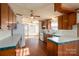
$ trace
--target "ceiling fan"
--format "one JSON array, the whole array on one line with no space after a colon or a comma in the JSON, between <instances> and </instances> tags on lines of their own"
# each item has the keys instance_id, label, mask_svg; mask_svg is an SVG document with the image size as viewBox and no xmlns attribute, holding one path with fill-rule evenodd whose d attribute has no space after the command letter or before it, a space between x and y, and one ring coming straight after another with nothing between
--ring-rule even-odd
<instances>
[{"instance_id":1,"label":"ceiling fan","mask_svg":"<svg viewBox=\"0 0 79 59\"><path fill-rule=\"evenodd\" d=\"M33 10L29 11L31 12L30 17L30 18L34 19L35 18L41 17L38 15L34 15L34 11Z\"/></svg>"},{"instance_id":2,"label":"ceiling fan","mask_svg":"<svg viewBox=\"0 0 79 59\"><path fill-rule=\"evenodd\" d=\"M30 10L30 18L33 19L40 17L39 15L34 15L34 10ZM15 15L22 16L24 15L18 13Z\"/></svg>"}]
</instances>

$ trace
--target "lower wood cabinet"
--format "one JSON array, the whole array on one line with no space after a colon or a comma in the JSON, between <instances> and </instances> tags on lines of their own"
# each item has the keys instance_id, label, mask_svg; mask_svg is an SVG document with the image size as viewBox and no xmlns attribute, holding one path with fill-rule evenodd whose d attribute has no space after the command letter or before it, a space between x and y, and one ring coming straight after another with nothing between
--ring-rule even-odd
<instances>
[{"instance_id":1,"label":"lower wood cabinet","mask_svg":"<svg viewBox=\"0 0 79 59\"><path fill-rule=\"evenodd\" d=\"M61 56L78 56L79 54L77 50L79 49L77 49L78 47L78 43L77 45L78 41L74 41L72 42L66 43L58 46L58 55Z\"/></svg>"},{"instance_id":2,"label":"lower wood cabinet","mask_svg":"<svg viewBox=\"0 0 79 59\"><path fill-rule=\"evenodd\" d=\"M79 46L79 41L75 41L69 42L63 44L59 44L57 45L56 43L49 41L48 40L47 45L48 55L51 56L79 56L79 48L78 44Z\"/></svg>"},{"instance_id":3,"label":"lower wood cabinet","mask_svg":"<svg viewBox=\"0 0 79 59\"><path fill-rule=\"evenodd\" d=\"M16 56L16 52L15 49L10 49L6 50L0 50L0 56Z\"/></svg>"},{"instance_id":4,"label":"lower wood cabinet","mask_svg":"<svg viewBox=\"0 0 79 59\"><path fill-rule=\"evenodd\" d=\"M51 56L57 56L58 54L58 48L57 44L54 43L50 41L47 41L47 45L48 55Z\"/></svg>"}]
</instances>

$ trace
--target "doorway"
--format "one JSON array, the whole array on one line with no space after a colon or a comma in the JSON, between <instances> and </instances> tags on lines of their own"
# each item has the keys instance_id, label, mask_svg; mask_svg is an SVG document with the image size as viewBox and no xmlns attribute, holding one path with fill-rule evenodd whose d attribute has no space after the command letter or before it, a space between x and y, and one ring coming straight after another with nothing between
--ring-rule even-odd
<instances>
[{"instance_id":1,"label":"doorway","mask_svg":"<svg viewBox=\"0 0 79 59\"><path fill-rule=\"evenodd\" d=\"M34 21L30 23L26 23L24 26L25 30L25 39L32 39L30 38L34 39L32 38L37 39L39 39L39 22L38 21Z\"/></svg>"}]
</instances>

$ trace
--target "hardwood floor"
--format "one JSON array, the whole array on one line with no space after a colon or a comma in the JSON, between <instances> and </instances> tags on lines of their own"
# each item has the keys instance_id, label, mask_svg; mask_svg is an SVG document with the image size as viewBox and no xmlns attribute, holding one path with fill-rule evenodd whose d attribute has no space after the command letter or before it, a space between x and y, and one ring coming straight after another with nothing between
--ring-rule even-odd
<instances>
[{"instance_id":1,"label":"hardwood floor","mask_svg":"<svg viewBox=\"0 0 79 59\"><path fill-rule=\"evenodd\" d=\"M49 51L48 52L49 46L47 50L47 44L41 41L37 38L35 37L31 37L33 38L24 39L26 40L26 44L25 47L21 48L20 49L17 45L16 49L10 49L4 50L0 50L0 56L47 56L51 55L48 53ZM75 49L77 49L77 53L76 56L79 56L79 50L78 52L79 49L78 44L79 46L79 41L77 41L72 43L66 44L62 44L65 45L59 48L58 49L58 50L61 49L60 51L63 51L61 52L65 54L63 55L64 54L59 54L63 56L64 56L65 55L68 56L73 55L68 53L70 52L65 50L67 49L72 49L70 48ZM53 57L55 53L54 53L52 55ZM66 51L67 53L66 55L65 53ZM54 51L55 52L56 48ZM62 50L63 48L64 50ZM74 54L73 56L75 56ZM52 50L53 50L53 49L52 48ZM51 53L51 52L50 51L50 53Z\"/></svg>"},{"instance_id":2,"label":"hardwood floor","mask_svg":"<svg viewBox=\"0 0 79 59\"><path fill-rule=\"evenodd\" d=\"M30 56L47 56L47 49L46 45L47 47L46 43L44 43L37 39L32 39L34 38L30 39L27 39L26 42L26 47L29 48L30 54Z\"/></svg>"}]
</instances>

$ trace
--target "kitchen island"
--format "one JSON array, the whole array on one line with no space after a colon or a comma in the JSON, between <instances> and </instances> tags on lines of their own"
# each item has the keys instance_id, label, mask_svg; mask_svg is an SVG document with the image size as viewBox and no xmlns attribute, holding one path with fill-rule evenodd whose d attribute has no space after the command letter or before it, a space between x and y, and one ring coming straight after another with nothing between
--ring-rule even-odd
<instances>
[{"instance_id":1,"label":"kitchen island","mask_svg":"<svg viewBox=\"0 0 79 59\"><path fill-rule=\"evenodd\" d=\"M15 35L6 37L7 38L2 39L0 38L1 39L0 42L0 56L9 56L16 55L16 50L15 50L18 43L20 39L20 36L16 34ZM7 35L8 35L8 34L7 33ZM5 36L4 35L4 37L5 37Z\"/></svg>"},{"instance_id":2,"label":"kitchen island","mask_svg":"<svg viewBox=\"0 0 79 59\"><path fill-rule=\"evenodd\" d=\"M70 37L51 37L53 38L48 38L47 46L48 52L48 54L54 56L52 55L58 56L56 55L63 56L64 54L64 56L68 55L66 56L73 56L71 55L75 56L79 55L78 51L78 47L79 39L75 37L76 38Z\"/></svg>"},{"instance_id":3,"label":"kitchen island","mask_svg":"<svg viewBox=\"0 0 79 59\"><path fill-rule=\"evenodd\" d=\"M5 30L5 31L1 29L0 32L0 56L9 56L16 55L16 51L15 50L17 45L20 40L21 36L17 34L14 34L12 37L11 32L10 30Z\"/></svg>"},{"instance_id":4,"label":"kitchen island","mask_svg":"<svg viewBox=\"0 0 79 59\"><path fill-rule=\"evenodd\" d=\"M78 50L79 49L78 46L79 42L79 38L77 36L77 32L74 30L60 30L54 34L52 34L52 37L48 37L47 40L48 38L47 43L48 55L55 56L53 55L58 56L67 56L65 55L70 56L75 56L79 55ZM50 33L50 35L51 35L51 34Z\"/></svg>"}]
</instances>

